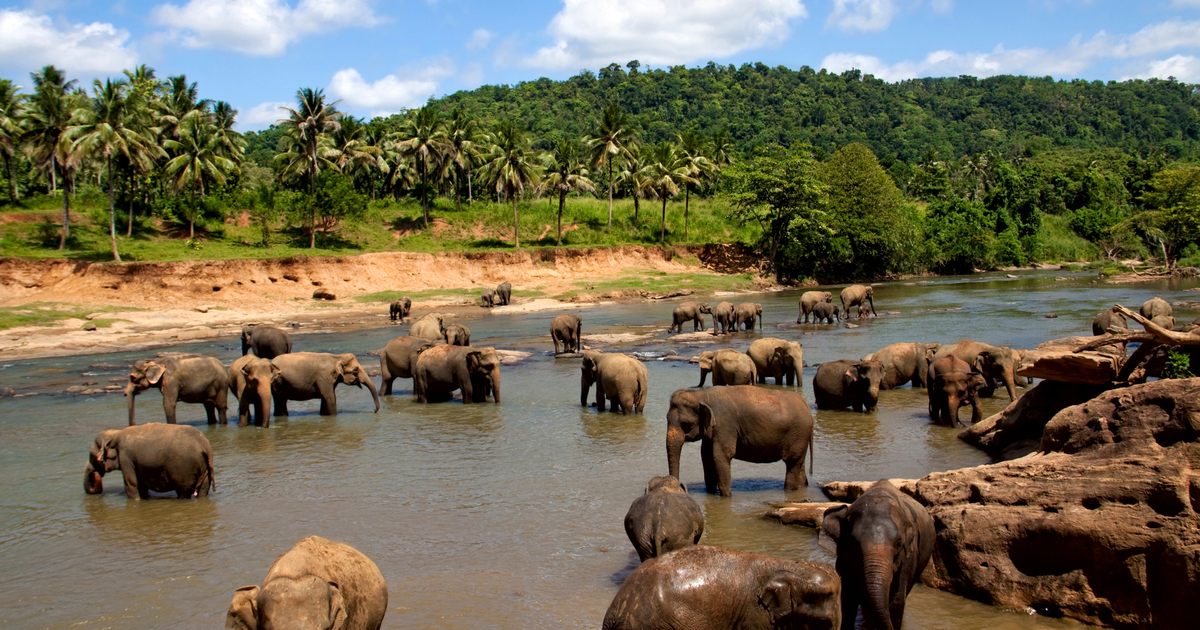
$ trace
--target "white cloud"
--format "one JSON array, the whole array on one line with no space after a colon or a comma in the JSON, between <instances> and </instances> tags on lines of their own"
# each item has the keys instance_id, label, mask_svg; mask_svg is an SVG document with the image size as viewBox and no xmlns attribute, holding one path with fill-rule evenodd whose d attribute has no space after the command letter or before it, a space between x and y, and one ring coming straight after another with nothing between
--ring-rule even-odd
<instances>
[{"instance_id":1,"label":"white cloud","mask_svg":"<svg viewBox=\"0 0 1200 630\"><path fill-rule=\"evenodd\" d=\"M1122 80L1133 78L1157 78L1164 79L1171 77L1186 83L1200 83L1200 59L1190 55L1176 55L1166 59L1150 61L1144 70L1127 77L1123 77Z\"/></svg>"},{"instance_id":2,"label":"white cloud","mask_svg":"<svg viewBox=\"0 0 1200 630\"><path fill-rule=\"evenodd\" d=\"M264 102L253 107L248 110L240 111L237 117L237 126L238 130L255 129L260 129L274 124L279 120L287 117L287 112L281 107L296 107L295 102Z\"/></svg>"},{"instance_id":3,"label":"white cloud","mask_svg":"<svg viewBox=\"0 0 1200 630\"><path fill-rule=\"evenodd\" d=\"M54 64L70 74L100 74L113 73L136 65L137 55L129 44L130 32L107 23L94 22L89 24L54 23L49 16L28 10L0 9L0 67L24 70L32 70L48 64Z\"/></svg>"},{"instance_id":4,"label":"white cloud","mask_svg":"<svg viewBox=\"0 0 1200 630\"><path fill-rule=\"evenodd\" d=\"M1115 56L1124 57L1153 54L1173 49L1177 47L1195 47L1200 45L1200 21L1185 21L1173 19L1166 22L1147 26L1116 46L1114 50Z\"/></svg>"},{"instance_id":5,"label":"white cloud","mask_svg":"<svg viewBox=\"0 0 1200 630\"><path fill-rule=\"evenodd\" d=\"M494 37L493 33L483 28L477 28L472 34L465 46L470 51L479 51L487 47Z\"/></svg>"},{"instance_id":6,"label":"white cloud","mask_svg":"<svg viewBox=\"0 0 1200 630\"><path fill-rule=\"evenodd\" d=\"M291 43L311 34L358 26L372 26L380 22L367 0L301 0L295 9L284 0L190 0L185 6L166 4L155 7L151 13L152 22L168 27L172 37L188 47L231 49L250 54L273 56L282 54Z\"/></svg>"},{"instance_id":7,"label":"white cloud","mask_svg":"<svg viewBox=\"0 0 1200 630\"><path fill-rule=\"evenodd\" d=\"M878 32L887 30L898 11L894 0L835 0L834 10L826 24L847 32Z\"/></svg>"},{"instance_id":8,"label":"white cloud","mask_svg":"<svg viewBox=\"0 0 1200 630\"><path fill-rule=\"evenodd\" d=\"M418 70L388 75L371 83L367 82L355 68L346 68L335 73L328 88L329 94L342 101L339 109L369 109L372 116L387 115L406 108L420 107L436 91L440 79L454 72L453 64L443 59Z\"/></svg>"},{"instance_id":9,"label":"white cloud","mask_svg":"<svg viewBox=\"0 0 1200 630\"><path fill-rule=\"evenodd\" d=\"M954 6L954 0L931 0L930 4L934 12L943 14L951 12Z\"/></svg>"},{"instance_id":10,"label":"white cloud","mask_svg":"<svg viewBox=\"0 0 1200 630\"><path fill-rule=\"evenodd\" d=\"M524 62L532 66L573 70L582 67L594 67L637 59L645 65L666 65L684 63L702 58L711 59L722 58L744 50L782 42L789 34L789 21L808 16L801 0L564 0L564 8L552 20L548 29L555 39L555 44L540 49Z\"/></svg>"}]
</instances>

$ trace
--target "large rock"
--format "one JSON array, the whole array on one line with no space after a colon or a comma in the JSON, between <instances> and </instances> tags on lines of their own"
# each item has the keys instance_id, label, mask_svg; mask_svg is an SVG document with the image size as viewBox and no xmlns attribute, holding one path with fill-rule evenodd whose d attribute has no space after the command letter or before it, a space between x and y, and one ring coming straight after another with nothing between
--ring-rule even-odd
<instances>
[{"instance_id":1,"label":"large rock","mask_svg":"<svg viewBox=\"0 0 1200 630\"><path fill-rule=\"evenodd\" d=\"M1200 600L1200 417L1200 379L1155 382L1109 391L1086 403L1064 409L1046 425L1039 453L1012 461L931 475L916 482L912 494L932 511L938 535L935 555L923 578L930 585L1007 608L1033 610L1121 628L1196 628L1195 601Z\"/></svg>"},{"instance_id":2,"label":"large rock","mask_svg":"<svg viewBox=\"0 0 1200 630\"><path fill-rule=\"evenodd\" d=\"M1057 413L1068 407L1088 401L1108 390L1110 386L1048 381L1039 383L1009 405L1001 412L988 417L962 431L958 437L970 444L986 451L998 460L1007 460L1026 455L1039 449L1044 428Z\"/></svg>"}]
</instances>

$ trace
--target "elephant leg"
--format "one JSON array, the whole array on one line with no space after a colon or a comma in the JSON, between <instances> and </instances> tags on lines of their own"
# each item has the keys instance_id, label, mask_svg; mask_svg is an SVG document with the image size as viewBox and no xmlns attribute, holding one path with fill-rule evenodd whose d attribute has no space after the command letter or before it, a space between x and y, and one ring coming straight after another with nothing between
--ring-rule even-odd
<instances>
[{"instance_id":1,"label":"elephant leg","mask_svg":"<svg viewBox=\"0 0 1200 630\"><path fill-rule=\"evenodd\" d=\"M204 403L208 424L217 424L216 409L215 405L211 401L207 401Z\"/></svg>"},{"instance_id":2,"label":"elephant leg","mask_svg":"<svg viewBox=\"0 0 1200 630\"><path fill-rule=\"evenodd\" d=\"M731 485L731 466L732 454L726 454L724 450L719 446L714 444L712 455L714 472L716 477L718 493L720 496L727 497L732 496Z\"/></svg>"},{"instance_id":3,"label":"elephant leg","mask_svg":"<svg viewBox=\"0 0 1200 630\"><path fill-rule=\"evenodd\" d=\"M324 386L318 385L318 392L321 398L321 402L320 415L337 415L338 411L336 397L333 385Z\"/></svg>"},{"instance_id":4,"label":"elephant leg","mask_svg":"<svg viewBox=\"0 0 1200 630\"><path fill-rule=\"evenodd\" d=\"M713 494L718 493L718 478L714 458L714 451L712 439L703 439L701 447L701 455L703 467L706 492Z\"/></svg>"},{"instance_id":5,"label":"elephant leg","mask_svg":"<svg viewBox=\"0 0 1200 630\"><path fill-rule=\"evenodd\" d=\"M597 382L596 387L597 387L596 396L596 408L598 412L602 412L606 410L606 402L604 389L601 383Z\"/></svg>"},{"instance_id":6,"label":"elephant leg","mask_svg":"<svg viewBox=\"0 0 1200 630\"><path fill-rule=\"evenodd\" d=\"M238 426L243 427L248 426L250 419L250 410L251 404L246 395L243 395L239 400L238 414L239 418ZM261 412L261 406L259 406L260 414ZM261 415L259 420L261 423Z\"/></svg>"},{"instance_id":7,"label":"elephant leg","mask_svg":"<svg viewBox=\"0 0 1200 630\"><path fill-rule=\"evenodd\" d=\"M785 491L793 491L808 485L807 475L805 469L805 448L799 448L800 453L798 457L792 453L788 453L785 460L786 468L784 488Z\"/></svg>"},{"instance_id":8,"label":"elephant leg","mask_svg":"<svg viewBox=\"0 0 1200 630\"><path fill-rule=\"evenodd\" d=\"M163 392L164 410L167 424L176 424L176 410L177 400L176 396L165 391Z\"/></svg>"},{"instance_id":9,"label":"elephant leg","mask_svg":"<svg viewBox=\"0 0 1200 630\"><path fill-rule=\"evenodd\" d=\"M841 630L855 630L857 616L861 601L863 600L862 595L853 585L853 580L844 580L841 599L842 611L842 621ZM848 575L857 569L851 569L844 574ZM857 571L861 571L860 567Z\"/></svg>"},{"instance_id":10,"label":"elephant leg","mask_svg":"<svg viewBox=\"0 0 1200 630\"><path fill-rule=\"evenodd\" d=\"M393 395L393 383L396 377L389 377L385 375L382 382L383 384L383 390L382 395Z\"/></svg>"},{"instance_id":11,"label":"elephant leg","mask_svg":"<svg viewBox=\"0 0 1200 630\"><path fill-rule=\"evenodd\" d=\"M280 393L274 394L274 415L278 417L281 416L288 416L287 401L286 396Z\"/></svg>"},{"instance_id":12,"label":"elephant leg","mask_svg":"<svg viewBox=\"0 0 1200 630\"><path fill-rule=\"evenodd\" d=\"M619 405L621 413L627 415L634 412L635 408L635 401L634 394L629 391L622 391L620 394L620 403Z\"/></svg>"}]
</instances>

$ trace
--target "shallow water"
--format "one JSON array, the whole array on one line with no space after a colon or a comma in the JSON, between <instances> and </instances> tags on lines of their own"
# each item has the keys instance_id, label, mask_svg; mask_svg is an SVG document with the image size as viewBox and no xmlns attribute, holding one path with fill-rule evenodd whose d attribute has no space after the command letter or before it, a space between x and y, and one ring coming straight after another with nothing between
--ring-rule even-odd
<instances>
[{"instance_id":1,"label":"shallow water","mask_svg":"<svg viewBox=\"0 0 1200 630\"><path fill-rule=\"evenodd\" d=\"M502 405L414 404L407 379L374 415L368 391L339 387L339 417L321 418L316 401L290 404L293 416L265 429L206 424L202 406L179 405L179 422L197 425L214 447L217 489L208 499L129 501L115 472L107 477L103 496L86 496L81 485L88 446L100 430L125 426L125 400L119 395L76 397L54 394L0 401L0 623L5 628L138 629L220 627L235 588L261 582L272 560L305 536L316 534L353 545L376 561L387 578L391 602L384 628L598 628L608 603L638 560L623 532L623 515L651 476L665 473L665 415L670 392L699 382L695 364L650 361L651 392L644 416L621 416L579 407L579 361L548 357L550 313L482 316L468 322L474 344L537 352L529 362L502 368ZM1007 280L1002 273L877 286L878 317L857 328L794 325L800 291L724 298L763 302L767 326L762 335L801 340L808 364L858 357L893 342L977 340L1023 348L1069 334L1088 334L1094 313L1117 302L1134 307L1157 294L1171 301L1192 300L1194 281L1135 285L1092 285L1091 273L1042 272ZM697 443L684 448L681 474L706 512L704 543L831 563L811 530L762 519L766 502L805 498L823 500L817 484L829 481L905 477L985 463L988 456L956 439L956 430L929 425L924 390L883 391L877 413L816 412L815 470L808 488L788 494L782 490L783 465L734 462L733 498L705 495ZM906 629L1069 628L1080 624L1003 610L918 585L908 602ZM125 365L145 352L14 362L0 368L0 386L59 392L69 385L126 376L127 370L97 364ZM694 355L702 346L670 343L665 332L673 302L599 306L582 311L585 334L653 331L653 339L635 349ZM370 369L378 363L366 354L408 328L386 327L344 333L295 336L296 350L356 352ZM149 391L137 399L140 421L161 421L161 395ZM232 361L239 349L230 341L178 347ZM721 343L744 350L760 333L740 333ZM1007 402L1002 392L985 403L985 414L999 411ZM1191 321L1195 310L1176 308L1179 321ZM815 370L805 369L805 391Z\"/></svg>"}]
</instances>

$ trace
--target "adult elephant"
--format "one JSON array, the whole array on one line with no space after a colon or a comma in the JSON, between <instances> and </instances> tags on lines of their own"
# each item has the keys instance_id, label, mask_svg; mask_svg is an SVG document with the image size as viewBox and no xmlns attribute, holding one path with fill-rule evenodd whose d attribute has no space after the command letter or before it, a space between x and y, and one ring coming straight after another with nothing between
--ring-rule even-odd
<instances>
[{"instance_id":1,"label":"adult elephant","mask_svg":"<svg viewBox=\"0 0 1200 630\"><path fill-rule=\"evenodd\" d=\"M381 370L381 389L383 395L391 395L393 391L393 381L397 378L412 378L417 358L425 350L434 347L435 343L423 338L410 336L403 336L391 339L379 353Z\"/></svg>"},{"instance_id":2,"label":"adult elephant","mask_svg":"<svg viewBox=\"0 0 1200 630\"><path fill-rule=\"evenodd\" d=\"M889 345L871 354L864 356L862 360L874 360L883 364L884 374L880 384L880 389L889 390L899 387L911 382L913 387L927 387L926 377L929 367L934 357L941 348L941 343L902 342Z\"/></svg>"},{"instance_id":3,"label":"adult elephant","mask_svg":"<svg viewBox=\"0 0 1200 630\"><path fill-rule=\"evenodd\" d=\"M829 565L781 559L761 554L697 545L644 562L628 576L607 610L602 625L603 630L716 630L821 629L834 628L842 623L841 599L841 580Z\"/></svg>"},{"instance_id":4,"label":"adult elephant","mask_svg":"<svg viewBox=\"0 0 1200 630\"><path fill-rule=\"evenodd\" d=\"M886 480L879 480L850 505L833 507L825 511L819 539L821 545L837 553L836 570L841 579L841 630L853 630L860 606L867 626L880 629L895 630L901 627L907 596L930 560L936 540L933 520L927 510L915 500L902 493Z\"/></svg>"},{"instance_id":5,"label":"adult elephant","mask_svg":"<svg viewBox=\"0 0 1200 630\"><path fill-rule=\"evenodd\" d=\"M272 361L251 355L244 355L233 362L228 370L229 388L239 402L238 413L240 427L249 426L251 407L255 410L255 424L269 429L270 423L273 383L278 378L279 370Z\"/></svg>"},{"instance_id":6,"label":"adult elephant","mask_svg":"<svg viewBox=\"0 0 1200 630\"><path fill-rule=\"evenodd\" d=\"M673 476L660 476L650 479L643 495L632 503L624 519L624 526L628 537L642 562L669 552L698 544L704 531L704 515L698 503L688 495L686 486Z\"/></svg>"},{"instance_id":7,"label":"adult elephant","mask_svg":"<svg viewBox=\"0 0 1200 630\"><path fill-rule=\"evenodd\" d=\"M698 387L704 387L709 373L713 374L713 386L752 385L756 383L758 376L754 361L747 355L732 349L721 349L716 351L704 351L699 356L699 362L701 378Z\"/></svg>"},{"instance_id":8,"label":"adult elephant","mask_svg":"<svg viewBox=\"0 0 1200 630\"><path fill-rule=\"evenodd\" d=\"M252 585L237 588L227 613L226 627L238 630L268 630L288 628L343 630L379 630L388 606L387 584L377 565L366 556L352 547L317 536L311 536L301 541L272 564L261 587Z\"/></svg>"},{"instance_id":9,"label":"adult elephant","mask_svg":"<svg viewBox=\"0 0 1200 630\"><path fill-rule=\"evenodd\" d=\"M496 293L496 298L500 305L509 305L512 291L512 285L506 281L497 286Z\"/></svg>"},{"instance_id":10,"label":"adult elephant","mask_svg":"<svg viewBox=\"0 0 1200 630\"><path fill-rule=\"evenodd\" d=\"M407 317L411 309L411 299L407 296L391 302L389 308L389 316L392 321L400 321Z\"/></svg>"},{"instance_id":11,"label":"adult elephant","mask_svg":"<svg viewBox=\"0 0 1200 630\"><path fill-rule=\"evenodd\" d=\"M826 323L833 324L842 317L837 306L831 303L823 303L815 304L812 310L813 318L813 323L818 324Z\"/></svg>"},{"instance_id":12,"label":"adult elephant","mask_svg":"<svg viewBox=\"0 0 1200 630\"><path fill-rule=\"evenodd\" d=\"M496 292L492 289L486 289L481 292L481 305L486 308L490 308L495 306L496 298Z\"/></svg>"},{"instance_id":13,"label":"adult elephant","mask_svg":"<svg viewBox=\"0 0 1200 630\"><path fill-rule=\"evenodd\" d=\"M1147 319L1152 319L1160 316L1173 317L1173 309L1170 303L1163 299L1157 296L1144 302L1140 309L1140 314Z\"/></svg>"},{"instance_id":14,"label":"adult elephant","mask_svg":"<svg viewBox=\"0 0 1200 630\"><path fill-rule=\"evenodd\" d=\"M832 303L832 293L827 291L808 291L801 295L799 302L799 313L796 323L807 323L810 315L817 304L824 303Z\"/></svg>"},{"instance_id":15,"label":"adult elephant","mask_svg":"<svg viewBox=\"0 0 1200 630\"><path fill-rule=\"evenodd\" d=\"M287 405L288 400L303 401L321 399L320 415L338 415L338 410L335 389L340 383L360 387L366 386L374 401L376 413L379 409L379 399L377 389L353 353L338 354L302 352L279 356L272 360L279 372L274 385L273 394L276 416L289 416Z\"/></svg>"},{"instance_id":16,"label":"adult elephant","mask_svg":"<svg viewBox=\"0 0 1200 630\"><path fill-rule=\"evenodd\" d=\"M725 301L721 301L716 307L712 309L713 327L713 335L723 334L727 334L736 330L734 316L734 307L732 303Z\"/></svg>"},{"instance_id":17,"label":"adult elephant","mask_svg":"<svg viewBox=\"0 0 1200 630\"><path fill-rule=\"evenodd\" d=\"M241 335L243 356L252 351L258 357L270 360L279 355L290 353L292 349L292 342L287 332L275 327L256 324L247 324L242 327Z\"/></svg>"},{"instance_id":18,"label":"adult elephant","mask_svg":"<svg viewBox=\"0 0 1200 630\"><path fill-rule=\"evenodd\" d=\"M774 377L776 386L785 384L789 386L802 385L803 364L803 348L800 343L776 338L762 338L752 342L747 353L755 365L758 383L765 383L768 376Z\"/></svg>"},{"instance_id":19,"label":"adult elephant","mask_svg":"<svg viewBox=\"0 0 1200 630\"><path fill-rule=\"evenodd\" d=\"M679 464L683 443L702 441L701 453L707 492L731 497L731 459L757 463L786 462L784 491L793 491L808 484L804 467L806 451L811 455L813 447L813 418L804 398L792 391L765 389L752 386L733 386L706 389L686 389L675 391L670 400L666 440L669 474L679 480Z\"/></svg>"},{"instance_id":20,"label":"adult elephant","mask_svg":"<svg viewBox=\"0 0 1200 630\"><path fill-rule=\"evenodd\" d=\"M842 304L842 313L846 320L850 318L850 308L854 306L859 306L859 318L861 319L863 315L863 307L869 304L872 316L877 316L873 304L873 287L865 285L856 284L843 289L840 294L840 300Z\"/></svg>"},{"instance_id":21,"label":"adult elephant","mask_svg":"<svg viewBox=\"0 0 1200 630\"><path fill-rule=\"evenodd\" d=\"M449 400L455 390L461 390L463 403L484 403L490 391L496 404L500 403L500 360L493 347L466 347L442 345L425 350L418 356L414 373L414 392L419 402L426 403L432 400Z\"/></svg>"},{"instance_id":22,"label":"adult elephant","mask_svg":"<svg viewBox=\"0 0 1200 630\"><path fill-rule=\"evenodd\" d=\"M1109 308L1097 314L1092 323L1092 329L1093 335L1099 336L1105 334L1109 328L1114 327L1126 330L1128 329L1127 321L1123 314L1114 311Z\"/></svg>"},{"instance_id":23,"label":"adult elephant","mask_svg":"<svg viewBox=\"0 0 1200 630\"><path fill-rule=\"evenodd\" d=\"M972 424L982 421L982 411L978 391L986 386L986 382L982 374L974 370L972 366L952 355L948 355L938 359L931 364L928 370L928 383L929 414L932 422L955 426L959 425L958 410L964 402L969 403L972 408Z\"/></svg>"},{"instance_id":24,"label":"adult elephant","mask_svg":"<svg viewBox=\"0 0 1200 630\"><path fill-rule=\"evenodd\" d=\"M587 406L587 400L592 384L596 385L596 406L598 411L604 411L606 397L609 403L609 410L614 412L619 410L624 414L639 413L643 411L648 395L648 371L642 362L623 354L602 352L597 350L590 350L584 353L581 369L581 406Z\"/></svg>"},{"instance_id":25,"label":"adult elephant","mask_svg":"<svg viewBox=\"0 0 1200 630\"><path fill-rule=\"evenodd\" d=\"M227 403L229 379L225 366L215 358L192 356L137 361L130 372L129 381L124 391L127 401L129 426L135 425L135 399L138 394L152 388L161 389L166 422L170 424L176 424L176 407L178 402L204 404L208 423L227 424Z\"/></svg>"},{"instance_id":26,"label":"adult elephant","mask_svg":"<svg viewBox=\"0 0 1200 630\"><path fill-rule=\"evenodd\" d=\"M574 313L561 313L552 320L550 329L555 356L560 355L559 348L560 342L564 353L578 353L581 348L581 332L582 318Z\"/></svg>"},{"instance_id":27,"label":"adult elephant","mask_svg":"<svg viewBox=\"0 0 1200 630\"><path fill-rule=\"evenodd\" d=\"M763 326L762 317L762 306L758 303L741 303L734 308L734 315L735 331L746 330L754 331L756 321L761 331Z\"/></svg>"},{"instance_id":28,"label":"adult elephant","mask_svg":"<svg viewBox=\"0 0 1200 630\"><path fill-rule=\"evenodd\" d=\"M445 342L450 345L463 346L470 346L470 330L463 324L453 323L444 327L443 333Z\"/></svg>"},{"instance_id":29,"label":"adult elephant","mask_svg":"<svg viewBox=\"0 0 1200 630\"><path fill-rule=\"evenodd\" d=\"M705 322L703 314L711 314L711 306L706 302L686 301L676 306L673 311L673 324L668 328L668 332L682 332L682 324L687 321L693 321L694 331L706 329Z\"/></svg>"},{"instance_id":30,"label":"adult elephant","mask_svg":"<svg viewBox=\"0 0 1200 630\"><path fill-rule=\"evenodd\" d=\"M121 470L127 497L137 499L148 499L150 491L161 493L175 492L178 498L189 498L207 495L215 486L212 448L204 434L193 426L156 423L102 431L91 446L85 472L84 489L89 494L103 493L102 477L108 472Z\"/></svg>"},{"instance_id":31,"label":"adult elephant","mask_svg":"<svg viewBox=\"0 0 1200 630\"><path fill-rule=\"evenodd\" d=\"M880 386L883 376L883 364L874 360L857 361L845 360L822 363L814 377L813 387L817 408L834 410L849 407L856 412L872 411L876 408Z\"/></svg>"},{"instance_id":32,"label":"adult elephant","mask_svg":"<svg viewBox=\"0 0 1200 630\"><path fill-rule=\"evenodd\" d=\"M991 397L999 382L1003 382L1011 401L1015 401L1016 370L1020 360L1020 353L1008 347L987 344L964 339L941 348L934 357L935 361L946 355L951 354L964 361L984 376L987 385L979 391L981 397Z\"/></svg>"},{"instance_id":33,"label":"adult elephant","mask_svg":"<svg viewBox=\"0 0 1200 630\"><path fill-rule=\"evenodd\" d=\"M443 340L444 336L444 316L436 313L429 313L420 318L410 326L409 336L421 338L434 342Z\"/></svg>"}]
</instances>

